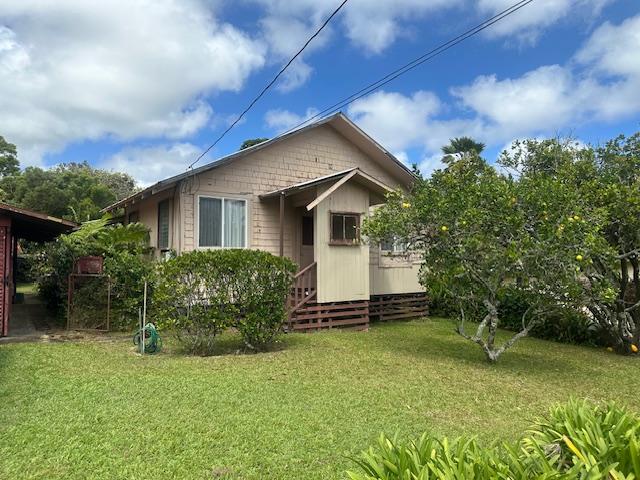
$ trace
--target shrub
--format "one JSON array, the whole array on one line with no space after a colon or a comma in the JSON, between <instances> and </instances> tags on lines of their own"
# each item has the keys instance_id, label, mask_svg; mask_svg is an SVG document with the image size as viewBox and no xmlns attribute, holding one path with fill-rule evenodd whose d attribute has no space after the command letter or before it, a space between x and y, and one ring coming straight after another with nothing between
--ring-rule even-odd
<instances>
[{"instance_id":1,"label":"shrub","mask_svg":"<svg viewBox=\"0 0 640 480\"><path fill-rule=\"evenodd\" d=\"M594 345L602 343L600 339L600 331L596 324L590 319L588 315L573 308L558 308L542 316L530 331L530 335L538 338L571 344ZM508 290L501 298L498 310L501 317L501 327L513 331L519 331L522 327L522 316L529 307L527 299L513 291Z\"/></svg>"},{"instance_id":2,"label":"shrub","mask_svg":"<svg viewBox=\"0 0 640 480\"><path fill-rule=\"evenodd\" d=\"M38 289L40 294L46 301L50 309L62 317L66 309L68 285L68 276L71 272L75 261L80 257L88 255L96 255L104 257L104 272L110 276L112 285L111 306L111 324L113 329L130 329L136 327L138 320L138 307L142 305L142 294L144 281L151 273L152 261L146 254L148 247L148 229L141 224L113 225L109 224L110 219L106 217L100 220L87 222L78 230L67 235L60 236L56 241L48 243L37 255L36 269ZM86 281L74 294L74 304L82 308L88 316L103 317L106 313L103 309L106 303L106 290L104 281Z\"/></svg>"},{"instance_id":3,"label":"shrub","mask_svg":"<svg viewBox=\"0 0 640 480\"><path fill-rule=\"evenodd\" d=\"M280 331L286 316L286 299L289 295L296 266L289 259L277 257L261 250L226 250L193 251L168 260L158 265L153 296L154 315L160 325L174 328L179 340L187 351L199 354L212 354L215 337L229 327L235 327L240 334L245 345L252 350L259 350L269 345Z\"/></svg>"},{"instance_id":4,"label":"shrub","mask_svg":"<svg viewBox=\"0 0 640 480\"><path fill-rule=\"evenodd\" d=\"M381 435L376 446L363 453L361 458L355 460L360 472L346 472L351 480L394 480L492 478L507 478L517 480L536 478L571 480L587 478L594 479L640 478L640 417L612 403L602 407L583 401L572 401L567 404L553 407L548 417L535 423L517 443L494 445L483 447L474 439L439 440L426 434L416 441L405 443Z\"/></svg>"}]
</instances>

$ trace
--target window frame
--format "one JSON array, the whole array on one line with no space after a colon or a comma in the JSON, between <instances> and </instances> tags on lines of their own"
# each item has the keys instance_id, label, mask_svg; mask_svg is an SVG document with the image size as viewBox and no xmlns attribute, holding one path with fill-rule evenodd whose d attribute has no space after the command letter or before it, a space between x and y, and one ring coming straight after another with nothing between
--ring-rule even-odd
<instances>
[{"instance_id":1,"label":"window frame","mask_svg":"<svg viewBox=\"0 0 640 480\"><path fill-rule=\"evenodd\" d=\"M249 238L248 234L249 216L249 202L247 198L234 196L208 195L197 195L197 202L195 216L196 229L195 233L196 237L194 242L196 246L196 249L204 250L211 249L244 249L249 248ZM200 201L202 198L209 199L216 199L221 201L221 246L200 246ZM224 245L224 235L225 221L224 204L225 200L242 201L244 204L245 215L244 236L244 246L240 247L228 247Z\"/></svg>"},{"instance_id":2,"label":"window frame","mask_svg":"<svg viewBox=\"0 0 640 480\"><path fill-rule=\"evenodd\" d=\"M361 218L362 214L358 212L334 211L329 211L329 245L338 246L359 246L361 243ZM353 240L342 239L342 240L333 238L333 216L340 216L345 217L350 216L356 218L356 238ZM343 231L344 229L344 219L343 221Z\"/></svg>"},{"instance_id":3,"label":"window frame","mask_svg":"<svg viewBox=\"0 0 640 480\"><path fill-rule=\"evenodd\" d=\"M391 249L383 248L383 243L381 242L379 246L380 248L380 252L385 255L390 256L402 256L406 255L408 250L406 243L402 242L398 242L398 238L394 236L389 242L391 245ZM402 245L402 249L398 249L397 246L398 244Z\"/></svg>"},{"instance_id":4,"label":"window frame","mask_svg":"<svg viewBox=\"0 0 640 480\"><path fill-rule=\"evenodd\" d=\"M172 203L171 198L166 198L157 202L157 208L157 248L162 251L167 251L171 249L172 231L171 233L172 215ZM166 204L168 211L167 221L168 225L167 230L167 245L165 246L161 245L160 237L161 233L160 222L160 210L162 204Z\"/></svg>"}]
</instances>

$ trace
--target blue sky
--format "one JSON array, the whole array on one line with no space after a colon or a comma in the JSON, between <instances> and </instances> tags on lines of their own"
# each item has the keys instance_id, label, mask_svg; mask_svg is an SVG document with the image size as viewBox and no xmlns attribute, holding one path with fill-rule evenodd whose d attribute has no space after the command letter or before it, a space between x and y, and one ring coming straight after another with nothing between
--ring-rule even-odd
<instances>
[{"instance_id":1,"label":"blue sky","mask_svg":"<svg viewBox=\"0 0 640 480\"><path fill-rule=\"evenodd\" d=\"M327 0L246 0L227 2L220 0L181 0L88 2L80 0L4 0L0 6L0 133L18 146L22 165L50 166L61 162L84 161L103 168L128 171L143 185L182 171L207 147L339 3ZM515 138L571 135L584 143L599 143L618 134L640 131L640 2L629 0L538 0L485 31L344 109L346 114L406 163L417 163L426 174L439 166L439 148L452 136L469 135L487 144L486 157L492 159ZM282 80L208 156L210 160L236 150L244 138L271 137L506 7L516 0L351 0Z\"/></svg>"}]
</instances>

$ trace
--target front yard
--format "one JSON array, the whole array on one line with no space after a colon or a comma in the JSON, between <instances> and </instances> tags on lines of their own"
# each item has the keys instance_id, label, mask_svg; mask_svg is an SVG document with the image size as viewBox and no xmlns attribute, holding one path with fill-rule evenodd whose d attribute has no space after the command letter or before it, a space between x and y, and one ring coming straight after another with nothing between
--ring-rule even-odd
<instances>
[{"instance_id":1,"label":"front yard","mask_svg":"<svg viewBox=\"0 0 640 480\"><path fill-rule=\"evenodd\" d=\"M170 341L161 355L140 358L127 341L0 345L0 478L136 478L343 479L345 469L354 467L347 457L356 455L375 440L380 431L413 437L426 430L445 435L476 434L485 439L512 438L553 403L567 400L571 395L596 400L618 400L640 411L636 385L639 360L598 350L531 339L522 340L495 365L486 364L480 349L455 335L450 321L430 320L374 326L369 333L335 332L285 336L281 350L259 355L227 355L207 358L187 357L172 353Z\"/></svg>"}]
</instances>

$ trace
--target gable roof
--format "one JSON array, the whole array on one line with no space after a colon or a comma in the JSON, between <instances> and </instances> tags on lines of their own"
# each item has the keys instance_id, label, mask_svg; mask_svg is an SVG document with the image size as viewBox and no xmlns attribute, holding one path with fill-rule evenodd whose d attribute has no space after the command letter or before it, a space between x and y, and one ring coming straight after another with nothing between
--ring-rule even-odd
<instances>
[{"instance_id":1,"label":"gable roof","mask_svg":"<svg viewBox=\"0 0 640 480\"><path fill-rule=\"evenodd\" d=\"M121 207L133 201L141 199L172 187L184 179L222 166L253 153L302 133L323 125L329 125L375 161L394 172L396 177L403 179L407 185L416 178L411 170L407 167L342 113L342 111L289 132L285 133L263 142L220 158L210 163L160 181L103 209L104 213Z\"/></svg>"}]
</instances>

